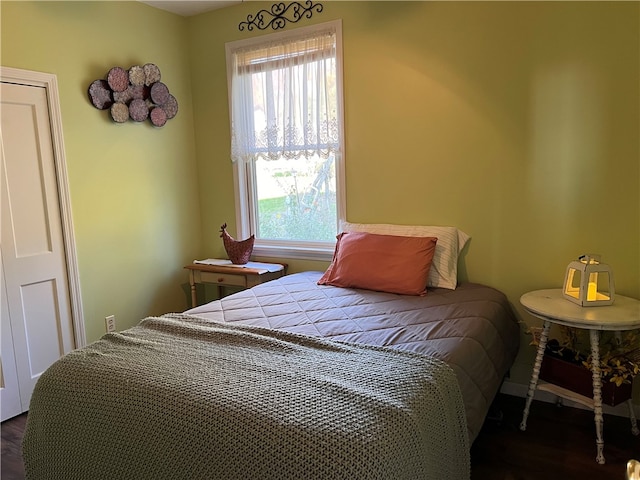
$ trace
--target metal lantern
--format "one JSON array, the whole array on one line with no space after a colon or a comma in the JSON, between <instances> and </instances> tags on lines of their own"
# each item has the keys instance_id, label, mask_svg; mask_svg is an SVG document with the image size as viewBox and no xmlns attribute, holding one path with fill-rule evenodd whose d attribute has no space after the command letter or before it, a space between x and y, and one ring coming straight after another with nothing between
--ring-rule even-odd
<instances>
[{"instance_id":1,"label":"metal lantern","mask_svg":"<svg viewBox=\"0 0 640 480\"><path fill-rule=\"evenodd\" d=\"M598 306L611 305L614 300L614 284L613 273L609 265L600 262L600 255L590 254L586 254L579 257L579 259L570 263L567 267L563 289L563 294L565 298L581 306Z\"/></svg>"}]
</instances>

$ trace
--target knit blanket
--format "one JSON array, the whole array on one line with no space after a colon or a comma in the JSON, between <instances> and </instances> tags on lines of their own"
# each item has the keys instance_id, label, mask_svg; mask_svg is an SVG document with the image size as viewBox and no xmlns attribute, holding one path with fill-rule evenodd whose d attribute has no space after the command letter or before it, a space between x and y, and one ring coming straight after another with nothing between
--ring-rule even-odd
<instances>
[{"instance_id":1,"label":"knit blanket","mask_svg":"<svg viewBox=\"0 0 640 480\"><path fill-rule=\"evenodd\" d=\"M426 356L382 347L349 344L256 327L233 326L183 314L147 318L134 328L109 335L60 359L41 376L33 394L23 445L26 475L30 479L174 479L449 479L468 479L470 475L469 447L463 402L454 372L443 362Z\"/></svg>"}]
</instances>

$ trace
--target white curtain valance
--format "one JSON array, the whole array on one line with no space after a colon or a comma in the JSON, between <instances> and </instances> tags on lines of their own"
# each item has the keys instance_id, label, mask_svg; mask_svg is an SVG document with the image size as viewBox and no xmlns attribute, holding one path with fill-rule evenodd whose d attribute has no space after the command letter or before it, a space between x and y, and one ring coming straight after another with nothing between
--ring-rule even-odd
<instances>
[{"instance_id":1,"label":"white curtain valance","mask_svg":"<svg viewBox=\"0 0 640 480\"><path fill-rule=\"evenodd\" d=\"M336 31L316 31L304 37L278 39L257 45L238 48L231 52L231 116L232 138L231 153L233 161L247 161L259 159L272 160L282 158L293 159L315 156L326 158L338 152L340 143L340 130L336 80Z\"/></svg>"}]
</instances>

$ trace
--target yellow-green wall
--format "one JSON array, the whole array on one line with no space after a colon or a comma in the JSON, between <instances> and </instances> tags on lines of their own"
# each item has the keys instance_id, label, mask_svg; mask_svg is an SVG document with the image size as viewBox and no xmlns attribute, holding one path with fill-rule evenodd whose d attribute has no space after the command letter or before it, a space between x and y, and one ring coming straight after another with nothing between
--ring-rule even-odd
<instances>
[{"instance_id":1,"label":"yellow-green wall","mask_svg":"<svg viewBox=\"0 0 640 480\"><path fill-rule=\"evenodd\" d=\"M186 19L136 2L2 2L0 6L1 24L1 62L3 66L54 73L58 80L68 174L87 338L90 343L105 333L105 316L115 313L118 329L130 328L146 315L185 310L188 304L183 285L187 280L182 267L200 254L201 233L196 171L192 104ZM92 107L87 92L92 81L105 77L111 66L125 67L153 62L160 68L163 80L179 102L179 113L162 128L153 128L149 122L116 124L110 120L109 113Z\"/></svg>"},{"instance_id":2,"label":"yellow-green wall","mask_svg":"<svg viewBox=\"0 0 640 480\"><path fill-rule=\"evenodd\" d=\"M343 19L347 207L348 221L454 225L473 236L460 265L463 279L495 286L507 294L522 321L539 324L519 307L519 296L530 289L560 287L567 263L584 253L599 253L614 268L618 293L640 298L640 3L632 2L325 2L324 11L298 25ZM17 3L2 1L2 65L57 73L60 85L63 121L87 327L92 339L100 335L105 314L123 312L132 324L137 316L185 307L183 263L195 257L224 255L217 229L224 221L235 227L232 167L229 158L229 131L224 43L265 32L239 32L238 23L272 2L248 2L186 19L132 2ZM165 80L180 102L180 113L161 130L138 125L114 125L88 103L85 88L111 66L150 62L160 65ZM513 372L513 381L526 384L533 355L526 336ZM289 260L290 271L325 268L327 263Z\"/></svg>"}]
</instances>

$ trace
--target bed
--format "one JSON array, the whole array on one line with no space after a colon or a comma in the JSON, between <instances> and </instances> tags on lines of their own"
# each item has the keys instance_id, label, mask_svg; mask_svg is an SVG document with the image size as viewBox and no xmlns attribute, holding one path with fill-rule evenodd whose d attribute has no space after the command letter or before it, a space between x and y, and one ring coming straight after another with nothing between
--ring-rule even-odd
<instances>
[{"instance_id":1,"label":"bed","mask_svg":"<svg viewBox=\"0 0 640 480\"><path fill-rule=\"evenodd\" d=\"M368 479L469 479L470 473L469 448L481 428L490 405L514 359L519 345L519 328L505 295L491 287L465 282L453 289L433 287L420 296L337 286L322 282L328 272L301 272L284 277L180 313L147 318L134 328L105 337L62 358L43 374L33 394L23 445L27 478L280 479L316 479L339 478Z\"/></svg>"},{"instance_id":2,"label":"bed","mask_svg":"<svg viewBox=\"0 0 640 480\"><path fill-rule=\"evenodd\" d=\"M309 336L315 336L342 342L380 346L432 356L445 362L454 371L464 399L469 439L471 443L480 431L490 405L517 353L519 346L519 328L505 296L496 289L473 283L463 283L454 290L432 288L426 296L408 296L357 289L320 286L316 283L322 274L318 272L305 272L286 276L278 280L187 311L188 314L234 325L251 325Z\"/></svg>"}]
</instances>

